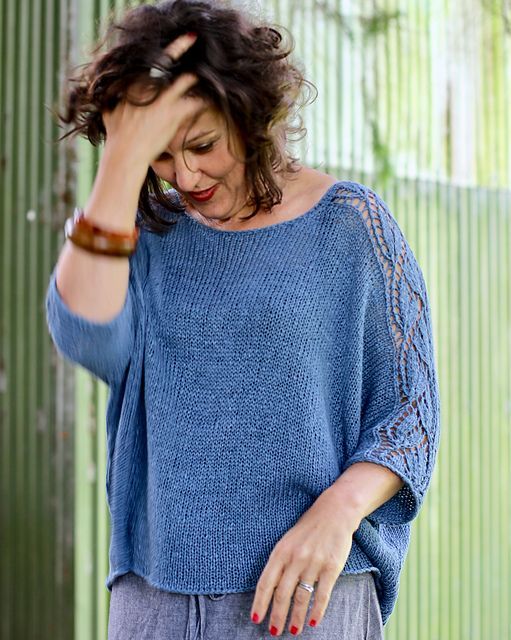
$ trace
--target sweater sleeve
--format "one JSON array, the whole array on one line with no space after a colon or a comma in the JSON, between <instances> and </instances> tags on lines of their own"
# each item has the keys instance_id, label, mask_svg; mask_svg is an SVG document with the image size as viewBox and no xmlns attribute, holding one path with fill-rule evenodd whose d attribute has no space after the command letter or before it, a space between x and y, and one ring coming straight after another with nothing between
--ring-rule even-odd
<instances>
[{"instance_id":1,"label":"sweater sleeve","mask_svg":"<svg viewBox=\"0 0 511 640\"><path fill-rule=\"evenodd\" d=\"M138 319L139 295L140 264L143 251L140 241L136 251L130 258L130 271L128 288L123 307L115 317L106 322L91 321L71 311L62 298L56 284L56 266L52 273L45 298L47 323L50 334L59 354L72 362L80 365L109 385L121 380L130 362Z\"/></svg>"},{"instance_id":2,"label":"sweater sleeve","mask_svg":"<svg viewBox=\"0 0 511 640\"><path fill-rule=\"evenodd\" d=\"M361 213L370 241L369 281L370 287L364 322L362 389L360 422L361 434L356 450L347 462L345 468L357 462L371 462L387 467L404 480L404 486L390 499L373 512L369 518L375 522L393 524L404 524L415 518L419 511L432 476L439 440L440 409L429 302L423 274L410 247L386 205L378 195L365 187L358 197L349 196L354 207Z\"/></svg>"}]
</instances>

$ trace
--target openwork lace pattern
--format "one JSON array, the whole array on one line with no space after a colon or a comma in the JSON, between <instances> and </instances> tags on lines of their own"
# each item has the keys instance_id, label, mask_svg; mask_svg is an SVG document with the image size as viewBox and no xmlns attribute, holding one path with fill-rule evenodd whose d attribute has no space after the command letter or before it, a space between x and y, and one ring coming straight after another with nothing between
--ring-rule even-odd
<instances>
[{"instance_id":1,"label":"openwork lace pattern","mask_svg":"<svg viewBox=\"0 0 511 640\"><path fill-rule=\"evenodd\" d=\"M438 433L436 421L438 416L438 401L434 355L427 294L424 278L411 249L384 201L374 192L357 183L343 183L338 192L338 202L355 209L361 214L383 274L390 330L395 350L399 403L393 414L372 431L372 445L363 458L387 463L412 482L421 500L427 488L436 453ZM396 497L400 502L408 502L407 508L412 509L415 501L407 488Z\"/></svg>"}]
</instances>

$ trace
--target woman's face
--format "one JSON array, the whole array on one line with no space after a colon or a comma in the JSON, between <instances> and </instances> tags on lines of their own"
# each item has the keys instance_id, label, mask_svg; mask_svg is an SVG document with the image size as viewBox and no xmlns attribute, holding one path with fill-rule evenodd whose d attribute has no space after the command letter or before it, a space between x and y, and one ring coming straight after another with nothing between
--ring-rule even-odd
<instances>
[{"instance_id":1,"label":"woman's face","mask_svg":"<svg viewBox=\"0 0 511 640\"><path fill-rule=\"evenodd\" d=\"M216 220L225 220L247 214L251 209L246 206L247 194L245 179L244 150L240 136L234 132L229 132L225 120L217 109L202 101L204 106L199 115L184 123L166 149L156 160L151 163L151 167L158 176L171 184L186 200L188 209L194 210L206 218Z\"/></svg>"}]
</instances>

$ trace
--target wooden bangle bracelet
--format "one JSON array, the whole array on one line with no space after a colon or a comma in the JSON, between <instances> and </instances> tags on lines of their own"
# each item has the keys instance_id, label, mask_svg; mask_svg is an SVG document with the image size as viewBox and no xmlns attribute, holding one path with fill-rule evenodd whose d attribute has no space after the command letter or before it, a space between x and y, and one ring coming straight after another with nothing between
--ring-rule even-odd
<instances>
[{"instance_id":1,"label":"wooden bangle bracelet","mask_svg":"<svg viewBox=\"0 0 511 640\"><path fill-rule=\"evenodd\" d=\"M81 248L95 254L117 257L129 257L135 250L140 231L136 226L131 233L122 233L105 230L93 223L85 217L83 210L76 208L73 218L66 219L65 228L65 237Z\"/></svg>"}]
</instances>

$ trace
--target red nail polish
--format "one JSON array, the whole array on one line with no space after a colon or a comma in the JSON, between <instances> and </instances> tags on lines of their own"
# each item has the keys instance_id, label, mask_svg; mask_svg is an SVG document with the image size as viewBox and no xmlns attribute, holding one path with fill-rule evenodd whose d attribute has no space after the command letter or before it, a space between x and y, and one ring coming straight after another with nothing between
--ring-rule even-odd
<instances>
[{"instance_id":1,"label":"red nail polish","mask_svg":"<svg viewBox=\"0 0 511 640\"><path fill-rule=\"evenodd\" d=\"M270 630L270 634L273 636L276 636L278 633L278 629L276 628L278 627L272 626Z\"/></svg>"},{"instance_id":2,"label":"red nail polish","mask_svg":"<svg viewBox=\"0 0 511 640\"><path fill-rule=\"evenodd\" d=\"M310 626L315 627L317 623L316 624L316 619L315 621L314 619L310 621L309 624Z\"/></svg>"},{"instance_id":3,"label":"red nail polish","mask_svg":"<svg viewBox=\"0 0 511 640\"><path fill-rule=\"evenodd\" d=\"M290 630L290 632L294 635L296 635L298 632L298 628L294 625L293 625Z\"/></svg>"},{"instance_id":4,"label":"red nail polish","mask_svg":"<svg viewBox=\"0 0 511 640\"><path fill-rule=\"evenodd\" d=\"M187 34L186 35L191 38L196 37L199 35L195 32L187 32Z\"/></svg>"},{"instance_id":5,"label":"red nail polish","mask_svg":"<svg viewBox=\"0 0 511 640\"><path fill-rule=\"evenodd\" d=\"M254 623L257 623L259 621L259 617L257 613L254 613L251 618Z\"/></svg>"}]
</instances>

